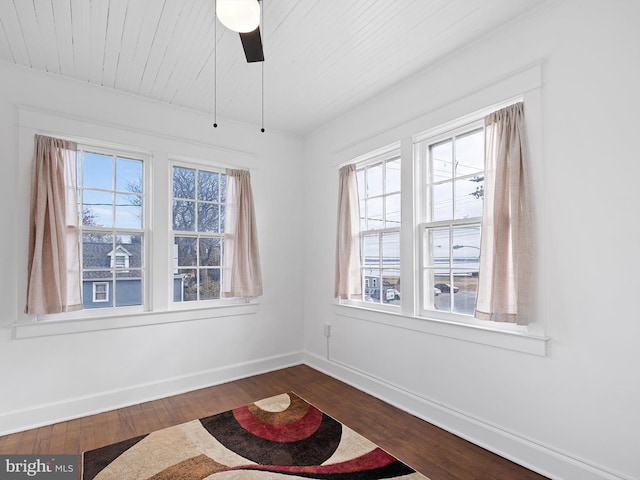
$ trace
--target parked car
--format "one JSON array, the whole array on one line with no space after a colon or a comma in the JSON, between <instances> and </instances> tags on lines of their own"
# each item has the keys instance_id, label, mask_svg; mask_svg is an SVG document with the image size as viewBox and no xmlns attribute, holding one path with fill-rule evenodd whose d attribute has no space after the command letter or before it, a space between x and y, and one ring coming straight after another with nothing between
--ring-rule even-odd
<instances>
[{"instance_id":1,"label":"parked car","mask_svg":"<svg viewBox=\"0 0 640 480\"><path fill-rule=\"evenodd\" d=\"M400 300L401 296L401 292L396 289L392 288L384 288L383 291L383 302L388 302L394 300ZM365 290L365 301L373 301L378 302L380 299L380 289L377 287L366 287ZM442 292L437 286L434 290L434 296L439 296Z\"/></svg>"},{"instance_id":2,"label":"parked car","mask_svg":"<svg viewBox=\"0 0 640 480\"><path fill-rule=\"evenodd\" d=\"M441 291L443 293L451 293L451 288L450 284L444 283L437 283L439 284L435 284L435 287ZM454 286L453 288L453 292L456 293L459 291L459 288Z\"/></svg>"},{"instance_id":3,"label":"parked car","mask_svg":"<svg viewBox=\"0 0 640 480\"><path fill-rule=\"evenodd\" d=\"M400 292L396 289L390 287L386 287L382 289L382 298L383 302L389 302L393 300L400 300ZM365 290L365 300L368 301L376 301L376 302L380 300L381 289L377 287L366 287Z\"/></svg>"}]
</instances>

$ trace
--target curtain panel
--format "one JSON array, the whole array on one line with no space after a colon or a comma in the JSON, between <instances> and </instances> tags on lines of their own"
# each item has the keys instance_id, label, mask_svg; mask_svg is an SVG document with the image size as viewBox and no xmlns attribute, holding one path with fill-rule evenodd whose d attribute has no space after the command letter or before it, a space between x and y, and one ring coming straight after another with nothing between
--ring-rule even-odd
<instances>
[{"instance_id":1,"label":"curtain panel","mask_svg":"<svg viewBox=\"0 0 640 480\"><path fill-rule=\"evenodd\" d=\"M475 314L477 318L502 322L525 324L529 322L532 270L531 215L528 188L524 109L521 102L488 115L485 119L486 150L485 163L485 187L481 241L478 294Z\"/></svg>"},{"instance_id":2,"label":"curtain panel","mask_svg":"<svg viewBox=\"0 0 640 480\"><path fill-rule=\"evenodd\" d=\"M224 267L222 283L222 297L241 297L248 298L263 295L263 287L253 197L249 171L228 169L226 172L227 176L227 196L225 214Z\"/></svg>"},{"instance_id":3,"label":"curtain panel","mask_svg":"<svg viewBox=\"0 0 640 480\"><path fill-rule=\"evenodd\" d=\"M362 295L362 287L360 257L360 230L359 225L360 219L357 181L355 165L351 164L343 167L339 171L339 187L337 233L336 260L335 296L342 299L358 297Z\"/></svg>"},{"instance_id":4,"label":"curtain panel","mask_svg":"<svg viewBox=\"0 0 640 480\"><path fill-rule=\"evenodd\" d=\"M79 219L76 194L76 159L77 145L72 142L36 134L31 196L27 299L25 311L29 314L51 314L78 310L82 308L79 250Z\"/></svg>"}]
</instances>

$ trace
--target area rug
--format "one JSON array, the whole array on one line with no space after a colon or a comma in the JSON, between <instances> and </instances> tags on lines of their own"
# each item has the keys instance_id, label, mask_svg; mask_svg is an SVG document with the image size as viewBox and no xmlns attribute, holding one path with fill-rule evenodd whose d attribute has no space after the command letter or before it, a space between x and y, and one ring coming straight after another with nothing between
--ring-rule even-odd
<instances>
[{"instance_id":1,"label":"area rug","mask_svg":"<svg viewBox=\"0 0 640 480\"><path fill-rule=\"evenodd\" d=\"M424 480L428 479L360 435L290 392L272 397L222 413L168 428L83 453L83 480L208 480L284 479L367 480L387 479Z\"/></svg>"}]
</instances>

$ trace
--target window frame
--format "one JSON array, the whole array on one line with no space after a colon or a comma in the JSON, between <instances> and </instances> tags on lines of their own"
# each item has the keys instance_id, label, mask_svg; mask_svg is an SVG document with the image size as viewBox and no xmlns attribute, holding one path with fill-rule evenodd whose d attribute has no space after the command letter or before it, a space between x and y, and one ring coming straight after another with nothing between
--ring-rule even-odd
<instances>
[{"instance_id":1,"label":"window frame","mask_svg":"<svg viewBox=\"0 0 640 480\"><path fill-rule=\"evenodd\" d=\"M222 278L225 273L224 258L224 246L225 232L199 232L197 228L197 212L194 220L195 224L195 231L181 231L173 229L173 204L174 200L173 189L173 168L181 168L218 174L226 176L226 168L221 166L182 159L172 158L169 162L169 188L168 199L169 205L168 209L169 221L169 247L171 258L168 270L170 299L168 309L173 310L185 310L237 304L239 300L235 298L228 298L222 297ZM177 257L175 236L186 237L194 237L198 243L200 238L220 238L221 254L219 270L220 274L220 298L204 299L174 301L174 281L176 272L182 268L177 265ZM205 268L197 263L189 269L195 269L198 273ZM198 202L197 195L197 180L196 183L196 192L194 200L196 211ZM224 202L215 202L223 206ZM228 182L225 179L225 190Z\"/></svg>"},{"instance_id":2,"label":"window frame","mask_svg":"<svg viewBox=\"0 0 640 480\"><path fill-rule=\"evenodd\" d=\"M129 305L93 308L83 308L76 311L37 316L36 320L58 321L97 318L141 313L151 310L150 299L153 286L151 271L150 233L149 222L151 211L150 201L151 171L150 165L152 157L150 153L133 149L124 148L114 145L88 139L76 140L78 153L84 152L140 161L142 162L142 220L142 229L110 227L91 227L91 231L104 233L115 232L129 233L142 236L142 266L134 269L141 271L141 305ZM79 225L79 235L81 262L81 276L84 269L82 265L82 247L84 227L82 223L82 204L81 193L84 189L81 184L82 169L78 168L76 172L77 176L77 185ZM114 248L114 253L108 269L113 271L113 282L117 281L117 273L127 273L133 269L130 265L124 268L116 266L115 261L116 252ZM113 192L117 192L115 184Z\"/></svg>"},{"instance_id":3,"label":"window frame","mask_svg":"<svg viewBox=\"0 0 640 480\"><path fill-rule=\"evenodd\" d=\"M451 140L452 144L452 152L455 161L455 139L480 131L484 138L484 116L473 120L467 118L461 119L459 124L453 124L449 130L440 131L433 135L421 135L421 139L415 143L414 160L420 173L415 198L417 215L416 224L418 232L417 249L418 253L417 264L415 268L416 284L419 288L418 303L419 307L418 317L435 318L463 323L474 323L474 314L466 314L429 308L424 294L427 288L431 289L435 288L435 282L426 282L426 272L431 269L435 270L435 266L427 267L429 253L425 247L426 237L430 231L441 230L448 230L451 244L453 232L456 228L475 227L481 228L482 222L482 215L468 218L455 218L456 188L456 181L470 177L474 174L469 174L458 176L452 175L450 179L437 181L430 181L429 177L432 165L431 151L432 147ZM452 203L452 218L443 220L432 220L430 186L452 183L451 197ZM451 245L449 253L449 285L454 284L451 280L456 269L452 266L453 258ZM481 154L484 159L484 140ZM435 300L434 296L430 297Z\"/></svg>"},{"instance_id":4,"label":"window frame","mask_svg":"<svg viewBox=\"0 0 640 480\"><path fill-rule=\"evenodd\" d=\"M378 302L369 301L365 300L366 290L365 284L367 279L365 273L366 267L364 261L364 236L377 236L380 243L384 235L397 233L399 237L400 251L402 242L402 174L403 164L401 147L399 143L394 143L384 148L361 157L353 162L356 166L356 176L360 170L369 168L378 164L384 164L396 160L400 162L400 189L387 192L386 187L386 166L383 166L382 183L382 193L371 198L382 198L382 221L386 223L386 196L399 194L401 207L399 225L395 227L386 227L367 230L360 229L360 249L362 298L356 299L343 299L340 303L362 306L366 308L399 313L402 308L402 298L399 304L390 304L382 301L382 284L378 287L380 291ZM397 265L389 269L399 271L400 278L402 278L402 255L400 254ZM380 246L379 260L380 280L383 284L382 246ZM365 196L361 197L359 191L359 201L364 200L365 206L369 197ZM366 207L364 212L360 213L361 218L366 218Z\"/></svg>"}]
</instances>

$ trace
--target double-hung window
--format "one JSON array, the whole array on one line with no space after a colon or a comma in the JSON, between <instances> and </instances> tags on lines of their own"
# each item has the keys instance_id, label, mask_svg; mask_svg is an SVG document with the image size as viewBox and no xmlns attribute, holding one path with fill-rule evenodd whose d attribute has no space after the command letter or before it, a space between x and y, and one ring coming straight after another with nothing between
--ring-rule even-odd
<instances>
[{"instance_id":1,"label":"double-hung window","mask_svg":"<svg viewBox=\"0 0 640 480\"><path fill-rule=\"evenodd\" d=\"M173 251L173 302L185 302L220 299L222 278L225 223L226 175L223 171L175 165L172 168L172 219Z\"/></svg>"},{"instance_id":2,"label":"double-hung window","mask_svg":"<svg viewBox=\"0 0 640 480\"><path fill-rule=\"evenodd\" d=\"M78 201L81 218L80 229L83 309L135 306L143 306L145 302L145 283L146 279L144 213L145 204L144 159L127 154L121 154L107 150L79 146L77 154Z\"/></svg>"},{"instance_id":3,"label":"double-hung window","mask_svg":"<svg viewBox=\"0 0 640 480\"><path fill-rule=\"evenodd\" d=\"M523 101L514 99L499 106L493 106L403 139L395 152L383 156L375 152L360 157L354 162L357 178L360 218L362 300L340 296L343 304L396 312L387 321L411 328L513 349L544 354L546 341L543 336L526 337L538 327L530 321L529 286L531 253L530 214L527 193ZM486 335L489 330L526 334L521 337ZM368 311L355 309L347 314L363 319L370 319ZM350 231L338 221L338 241ZM343 280L343 270L337 270L336 283ZM429 320L420 325L403 318ZM504 188L506 174L511 174L509 186ZM337 250L344 257L350 252ZM459 329L462 324L473 328Z\"/></svg>"},{"instance_id":4,"label":"double-hung window","mask_svg":"<svg viewBox=\"0 0 640 480\"><path fill-rule=\"evenodd\" d=\"M360 207L361 255L362 289L365 302L398 306L401 300L400 263L401 196L401 163L399 150L394 151L360 164L356 170Z\"/></svg>"},{"instance_id":5,"label":"double-hung window","mask_svg":"<svg viewBox=\"0 0 640 480\"><path fill-rule=\"evenodd\" d=\"M484 123L480 121L462 126L446 133L421 140L418 144L418 159L422 176L419 189L420 203L418 210L420 217L420 277L418 281L421 294L422 316L428 316L436 312L473 316L475 309L479 271L480 240L484 192Z\"/></svg>"},{"instance_id":6,"label":"double-hung window","mask_svg":"<svg viewBox=\"0 0 640 480\"><path fill-rule=\"evenodd\" d=\"M483 210L485 169L485 130L483 117L475 117L416 137L412 158L405 164L414 163L413 191L401 190L401 152L399 148L387 150L386 154L375 154L358 162L356 166L360 214L361 270L363 301L370 305L401 307L403 312L413 311L415 316L467 321L472 319L475 313L479 275L480 242ZM400 258L404 255L412 259L413 269L403 271L405 287L417 293L415 305L403 305ZM415 206L414 222L410 225L401 225L401 205L404 201ZM410 236L416 238L414 250L408 252L406 239ZM412 149L401 149L408 154Z\"/></svg>"}]
</instances>

